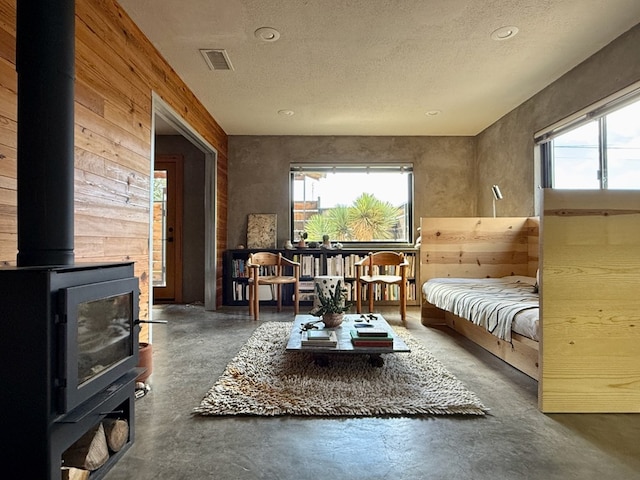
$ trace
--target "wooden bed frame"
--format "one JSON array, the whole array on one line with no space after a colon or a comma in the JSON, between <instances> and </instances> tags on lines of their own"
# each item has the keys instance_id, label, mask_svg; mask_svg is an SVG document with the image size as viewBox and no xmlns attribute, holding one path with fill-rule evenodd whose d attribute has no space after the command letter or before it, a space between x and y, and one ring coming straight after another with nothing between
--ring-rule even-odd
<instances>
[{"instance_id":1,"label":"wooden bed frame","mask_svg":"<svg viewBox=\"0 0 640 480\"><path fill-rule=\"evenodd\" d=\"M422 324L426 326L432 326L445 324L451 328L506 362L536 380L539 380L539 342L512 332L512 342L505 341L493 335L483 328L469 321L450 312L441 310L429 304L423 298Z\"/></svg>"},{"instance_id":2,"label":"wooden bed frame","mask_svg":"<svg viewBox=\"0 0 640 480\"><path fill-rule=\"evenodd\" d=\"M421 219L420 276L420 288L425 281L431 278L494 278L513 275L535 276L538 268L538 251L539 221L538 217L459 218L425 217ZM539 376L539 353L538 342L513 332L511 343L500 339L470 321L438 308L422 299L421 321L424 326L447 325L511 365L537 380Z\"/></svg>"}]
</instances>

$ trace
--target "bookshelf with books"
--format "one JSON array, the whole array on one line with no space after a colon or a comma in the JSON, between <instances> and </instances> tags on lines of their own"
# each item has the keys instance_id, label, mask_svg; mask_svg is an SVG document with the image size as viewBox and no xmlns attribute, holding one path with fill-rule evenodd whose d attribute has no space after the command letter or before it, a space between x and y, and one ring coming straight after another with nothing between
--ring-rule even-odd
<instances>
[{"instance_id":1,"label":"bookshelf with books","mask_svg":"<svg viewBox=\"0 0 640 480\"><path fill-rule=\"evenodd\" d=\"M313 278L322 275L344 277L347 290L347 300L354 302L356 287L355 263L372 251L384 250L393 250L388 248L349 249L331 250L306 248L289 250L283 249L266 250L276 253L280 252L286 257L300 263L300 305L308 306L312 305L314 293ZM224 261L224 281L223 292L225 305L248 305L248 294L246 262L250 253L263 250L241 249L232 249L225 252ZM408 272L407 305L420 305L419 285L417 285L419 263L418 259L419 251L412 248L393 249L404 253L409 265ZM375 285L374 298L378 305L393 305L398 303L398 287L394 285L387 286ZM283 296L283 305L292 305L293 295L292 286L286 286ZM260 292L261 299L272 301L271 292ZM366 288L364 293L366 302Z\"/></svg>"},{"instance_id":2,"label":"bookshelf with books","mask_svg":"<svg viewBox=\"0 0 640 480\"><path fill-rule=\"evenodd\" d=\"M276 253L280 250L263 250L237 249L235 250L227 250L224 255L223 268L223 300L225 305L233 306L248 305L249 296L248 281L249 273L246 264L250 253L261 251L270 251ZM275 288L271 285L261 285L259 289L259 296L261 301L266 301L275 305ZM267 270L273 267L261 267L266 270L260 274L270 274Z\"/></svg>"},{"instance_id":3,"label":"bookshelf with books","mask_svg":"<svg viewBox=\"0 0 640 480\"><path fill-rule=\"evenodd\" d=\"M407 271L407 277L408 281L407 290L407 305L420 305L419 286L416 285L419 278L417 270L419 266L419 251L415 249L357 249L329 250L325 252L328 266L333 264L333 256L338 259L335 264L342 264L342 271L348 291L347 298L350 301L355 301L356 295L356 277L355 264L372 251L387 250L391 250L404 253L406 259L409 264ZM374 299L377 305L396 305L399 299L399 290L397 285L383 286L385 285L374 285ZM389 269L377 272L381 274L392 274L395 272ZM366 287L363 291L363 302L368 300ZM341 273L335 273L337 276Z\"/></svg>"}]
</instances>

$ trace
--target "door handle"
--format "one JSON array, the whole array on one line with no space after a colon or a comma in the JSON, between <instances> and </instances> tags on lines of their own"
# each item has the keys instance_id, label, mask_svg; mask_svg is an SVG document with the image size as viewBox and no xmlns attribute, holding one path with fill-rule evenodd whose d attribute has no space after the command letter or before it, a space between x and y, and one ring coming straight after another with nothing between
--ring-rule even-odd
<instances>
[{"instance_id":1,"label":"door handle","mask_svg":"<svg viewBox=\"0 0 640 480\"><path fill-rule=\"evenodd\" d=\"M172 237L168 237L167 240L167 242L173 242L174 238Z\"/></svg>"}]
</instances>

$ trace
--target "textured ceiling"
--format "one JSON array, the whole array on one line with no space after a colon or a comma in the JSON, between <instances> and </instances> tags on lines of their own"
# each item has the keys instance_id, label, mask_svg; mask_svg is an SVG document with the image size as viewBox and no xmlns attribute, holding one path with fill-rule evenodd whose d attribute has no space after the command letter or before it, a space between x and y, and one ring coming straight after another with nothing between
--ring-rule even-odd
<instances>
[{"instance_id":1,"label":"textured ceiling","mask_svg":"<svg viewBox=\"0 0 640 480\"><path fill-rule=\"evenodd\" d=\"M229 135L475 135L636 24L640 22L640 0L213 0L122 0L118 1ZM199 49L226 49L234 69L230 71L210 71ZM492 41L491 32L502 26L518 26L519 33L508 41ZM260 27L274 27L282 36L275 42L263 42L253 34ZM278 110L292 110L293 116L278 115ZM434 109L442 112L435 117L424 114Z\"/></svg>"}]
</instances>

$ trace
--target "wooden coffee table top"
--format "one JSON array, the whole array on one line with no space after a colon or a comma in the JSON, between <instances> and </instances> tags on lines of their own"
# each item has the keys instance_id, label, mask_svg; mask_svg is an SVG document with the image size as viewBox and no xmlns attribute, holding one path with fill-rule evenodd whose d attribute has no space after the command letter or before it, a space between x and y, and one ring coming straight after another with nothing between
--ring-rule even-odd
<instances>
[{"instance_id":1,"label":"wooden coffee table top","mask_svg":"<svg viewBox=\"0 0 640 480\"><path fill-rule=\"evenodd\" d=\"M301 328L305 323L318 320L320 318L309 315L296 315L287 346L286 351L306 351L314 353L330 354L334 353L349 354L373 354L410 352L409 348L402 339L393 330L381 314L371 314L376 319L368 319L368 314L346 314L342 324L338 327L330 329L336 332L337 336L337 347L326 347L302 346L301 341L302 337ZM375 328L386 329L394 338L393 347L354 347L351 341L350 331L355 329L355 323L371 323ZM324 329L324 324L320 322L316 325L321 329Z\"/></svg>"}]
</instances>

